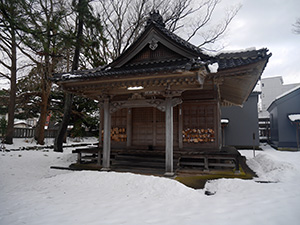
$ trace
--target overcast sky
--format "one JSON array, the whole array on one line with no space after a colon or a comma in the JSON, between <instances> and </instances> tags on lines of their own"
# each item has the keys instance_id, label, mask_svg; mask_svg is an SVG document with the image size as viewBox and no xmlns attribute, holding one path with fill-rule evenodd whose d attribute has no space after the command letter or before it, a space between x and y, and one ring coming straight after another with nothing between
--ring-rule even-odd
<instances>
[{"instance_id":1,"label":"overcast sky","mask_svg":"<svg viewBox=\"0 0 300 225\"><path fill-rule=\"evenodd\" d=\"M263 74L262 78L277 76L282 76L285 84L292 83L300 83L300 34L292 33L293 25L300 16L300 0L222 0L222 1L218 8L217 14L222 11L228 6L237 4L241 4L242 7L230 25L227 34L222 40L223 45L225 45L225 50L236 50L254 47L257 49L262 48L268 48L272 54L272 56ZM4 86L8 87L8 80L0 80L0 87ZM2 85L5 81L6 85Z\"/></svg>"},{"instance_id":2,"label":"overcast sky","mask_svg":"<svg viewBox=\"0 0 300 225\"><path fill-rule=\"evenodd\" d=\"M290 83L300 83L300 34L293 33L293 24L295 23L297 18L300 18L300 0L223 0L222 5L241 3L242 7L229 28L229 30L223 41L226 46L224 50L234 50L243 49L251 47L262 48L268 48L272 54L272 55L263 74L262 78L277 76L282 76L285 84Z\"/></svg>"}]
</instances>

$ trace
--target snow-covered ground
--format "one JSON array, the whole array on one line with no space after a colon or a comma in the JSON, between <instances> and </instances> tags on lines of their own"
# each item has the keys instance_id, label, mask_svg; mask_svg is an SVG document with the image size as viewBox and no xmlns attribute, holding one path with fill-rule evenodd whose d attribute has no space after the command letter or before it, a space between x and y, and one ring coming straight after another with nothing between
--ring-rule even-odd
<instances>
[{"instance_id":1,"label":"snow-covered ground","mask_svg":"<svg viewBox=\"0 0 300 225\"><path fill-rule=\"evenodd\" d=\"M132 224L173 224L236 225L256 224L267 225L300 225L300 152L279 152L268 146L263 146L264 151L256 151L256 157L253 158L253 152L245 150L240 152L248 158L247 163L260 176L252 180L230 179L221 179L208 182L203 190L194 190L172 179L126 173L86 171L79 172L49 169L51 165L57 165L66 166L75 160L76 156L71 154L71 148L66 149L64 153L56 153L51 150L0 152L0 225L26 224L33 225L55 225L60 224L65 225ZM210 196L204 195L206 190L216 194ZM25 143L19 141L14 148ZM256 181L268 181L271 183L260 183Z\"/></svg>"}]
</instances>

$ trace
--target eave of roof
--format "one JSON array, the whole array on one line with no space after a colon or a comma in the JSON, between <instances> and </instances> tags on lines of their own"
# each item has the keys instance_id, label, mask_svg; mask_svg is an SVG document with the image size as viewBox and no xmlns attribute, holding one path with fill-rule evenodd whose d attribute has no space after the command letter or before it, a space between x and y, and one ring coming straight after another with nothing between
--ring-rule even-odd
<instances>
[{"instance_id":1,"label":"eave of roof","mask_svg":"<svg viewBox=\"0 0 300 225\"><path fill-rule=\"evenodd\" d=\"M226 76L226 70L233 69L239 67L248 65L262 61L266 61L265 66L267 61L271 56L271 54L267 54L268 49L261 49L259 50L255 50L243 52L239 54L239 57L235 57L231 54L225 54L223 53L214 57L207 61L203 61L198 58L186 59L188 58L166 60L136 63L131 65L126 65L120 68L111 68L108 64L108 66L101 67L94 69L82 71L76 71L72 74L68 73L61 74L57 74L53 76L53 80L56 81L79 80L83 79L108 78L111 76L115 79L120 76L132 75L136 74L139 75L160 72L168 72L178 70L186 70L197 69L209 63L217 62L219 65L219 72L211 75L216 76Z\"/></svg>"},{"instance_id":2,"label":"eave of roof","mask_svg":"<svg viewBox=\"0 0 300 225\"><path fill-rule=\"evenodd\" d=\"M267 54L268 50L266 49L261 49L259 50L254 50L241 52L237 55L240 57L234 57L233 53L226 54L222 54L215 57L215 61L219 63L226 60L227 62L220 66L218 73L214 74L215 79L220 79L222 83L220 87L221 98L225 101L229 101L236 105L242 105L248 98L251 93L254 89L257 81L263 72L266 66L268 61L272 54Z\"/></svg>"},{"instance_id":3,"label":"eave of roof","mask_svg":"<svg viewBox=\"0 0 300 225\"><path fill-rule=\"evenodd\" d=\"M231 68L237 67L254 63L262 60L269 59L272 55L273 54L268 54L269 49L265 48L261 48L263 49L256 50L254 49L250 50L240 51L236 53L221 53L215 56L210 58L210 61L219 63L219 71Z\"/></svg>"},{"instance_id":4,"label":"eave of roof","mask_svg":"<svg viewBox=\"0 0 300 225\"><path fill-rule=\"evenodd\" d=\"M96 70L76 71L72 74L68 73L64 74L57 74L53 76L53 80L63 82L70 80L76 80L97 79L101 78L106 79L114 79L123 78L129 75L142 76L145 74L152 74L160 72L167 72L184 71L197 70L205 66L205 62L198 59L188 59L180 59L166 60L153 62L136 64L132 65L128 65L121 68L113 68L107 67L100 70Z\"/></svg>"}]
</instances>

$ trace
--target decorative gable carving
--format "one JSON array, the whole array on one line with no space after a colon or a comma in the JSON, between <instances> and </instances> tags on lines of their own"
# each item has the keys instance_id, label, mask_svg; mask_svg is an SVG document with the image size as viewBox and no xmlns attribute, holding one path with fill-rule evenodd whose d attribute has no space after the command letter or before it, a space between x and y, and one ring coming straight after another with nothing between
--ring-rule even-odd
<instances>
[{"instance_id":1,"label":"decorative gable carving","mask_svg":"<svg viewBox=\"0 0 300 225\"><path fill-rule=\"evenodd\" d=\"M158 42L155 38L151 38L153 39L149 42L149 48L154 51L158 46Z\"/></svg>"},{"instance_id":2,"label":"decorative gable carving","mask_svg":"<svg viewBox=\"0 0 300 225\"><path fill-rule=\"evenodd\" d=\"M113 68L119 68L123 66L132 62L140 62L146 60L154 61L156 57L153 57L153 54L161 55L162 57L160 61L167 59L189 58L198 58L202 54L200 50L196 47L190 44L164 28L161 24L156 21L146 26L145 30L140 36L129 48L109 65ZM165 49L161 50L162 45ZM149 52L153 50L153 53Z\"/></svg>"},{"instance_id":3,"label":"decorative gable carving","mask_svg":"<svg viewBox=\"0 0 300 225\"><path fill-rule=\"evenodd\" d=\"M154 44L155 43L150 42L149 45L147 45L131 60L126 64L132 64L145 62L149 62L162 61L166 60L183 58L184 57L180 55L166 47L160 43L158 42ZM155 45L157 46L152 46Z\"/></svg>"}]
</instances>

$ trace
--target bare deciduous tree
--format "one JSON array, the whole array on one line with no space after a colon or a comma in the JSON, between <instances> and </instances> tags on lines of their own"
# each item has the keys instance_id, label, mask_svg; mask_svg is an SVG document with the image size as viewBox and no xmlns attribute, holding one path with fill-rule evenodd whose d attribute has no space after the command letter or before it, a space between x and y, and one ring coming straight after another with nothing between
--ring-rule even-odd
<instances>
[{"instance_id":1,"label":"bare deciduous tree","mask_svg":"<svg viewBox=\"0 0 300 225\"><path fill-rule=\"evenodd\" d=\"M241 6L236 6L224 12L224 17L220 22L213 25L211 22L217 7L221 0L204 0L199 3L199 1L189 0L172 0L168 1L162 0L99 0L93 4L95 4L102 21L104 28L104 35L109 41L107 45L103 46L102 53L103 57L107 62L116 58L133 42L134 42L141 32L146 22L150 12L153 10L158 10L163 17L167 29L180 35L188 41L196 37L202 41L196 45L203 48L209 44L213 43L219 39L225 32L228 26L239 10Z\"/></svg>"},{"instance_id":2,"label":"bare deciduous tree","mask_svg":"<svg viewBox=\"0 0 300 225\"><path fill-rule=\"evenodd\" d=\"M293 27L293 32L297 34L300 34L300 18L298 18L295 23L294 25L293 23L293 25L294 29Z\"/></svg>"}]
</instances>

